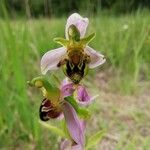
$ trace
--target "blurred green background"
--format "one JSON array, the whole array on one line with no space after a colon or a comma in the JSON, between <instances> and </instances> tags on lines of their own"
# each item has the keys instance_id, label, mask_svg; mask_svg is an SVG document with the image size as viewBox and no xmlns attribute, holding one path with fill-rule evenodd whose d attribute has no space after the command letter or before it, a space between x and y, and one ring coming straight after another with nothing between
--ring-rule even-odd
<instances>
[{"instance_id":1,"label":"blurred green background","mask_svg":"<svg viewBox=\"0 0 150 150\"><path fill-rule=\"evenodd\" d=\"M150 64L150 0L144 0L81 0L77 1L73 0L20 0L1 0L0 5L0 149L5 150L36 150L57 150L60 138L40 125L38 121L39 117L38 113L40 104L42 99L41 93L36 89L28 87L27 81L41 74L40 71L40 60L42 56L47 50L59 47L59 45L53 42L53 38L58 37L64 37L64 30L67 17L73 12L77 12L84 16L88 17L90 21L89 27L87 33L96 32L96 37L89 45L106 56L107 61L104 65L94 70L91 70L87 76L82 82L87 86L91 95L99 94L100 95L89 108L93 112L91 120L89 120L86 134L89 138L94 131L103 130L108 131L96 147L92 150L149 150L150 146ZM62 71L56 71L61 79L64 77ZM59 124L59 121L52 121L50 123Z\"/></svg>"}]
</instances>

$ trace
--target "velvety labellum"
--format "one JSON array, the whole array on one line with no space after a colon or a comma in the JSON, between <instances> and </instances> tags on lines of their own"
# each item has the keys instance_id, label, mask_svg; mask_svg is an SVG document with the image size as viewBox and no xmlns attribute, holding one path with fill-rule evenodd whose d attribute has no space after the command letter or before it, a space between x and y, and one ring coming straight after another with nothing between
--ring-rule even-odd
<instances>
[{"instance_id":1,"label":"velvety labellum","mask_svg":"<svg viewBox=\"0 0 150 150\"><path fill-rule=\"evenodd\" d=\"M44 121L48 121L49 119L53 119L59 117L59 116L61 113L60 109L59 111L58 108L54 107L50 100L45 98L42 102L39 110L39 115L41 120Z\"/></svg>"}]
</instances>

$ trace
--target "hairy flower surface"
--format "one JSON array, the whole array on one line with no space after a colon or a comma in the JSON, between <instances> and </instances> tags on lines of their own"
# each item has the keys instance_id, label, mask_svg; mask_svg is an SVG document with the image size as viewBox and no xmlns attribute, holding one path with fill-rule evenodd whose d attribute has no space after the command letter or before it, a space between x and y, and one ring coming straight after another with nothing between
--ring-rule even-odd
<instances>
[{"instance_id":1,"label":"hairy flower surface","mask_svg":"<svg viewBox=\"0 0 150 150\"><path fill-rule=\"evenodd\" d=\"M87 74L87 70L89 66L89 68L94 68L104 63L105 59L103 55L96 51L92 48L88 46L88 43L95 37L94 33L90 35L87 37L85 37L86 30L89 22L88 18L84 18L79 15L80 14L74 13L67 20L65 31L65 33L66 39L60 38L55 38L54 40L58 43L64 46L53 50L51 50L44 54L41 60L41 70L43 74L46 74L48 70L55 70L62 66L65 74L67 76L74 82L72 83L78 84L83 77Z\"/></svg>"}]
</instances>

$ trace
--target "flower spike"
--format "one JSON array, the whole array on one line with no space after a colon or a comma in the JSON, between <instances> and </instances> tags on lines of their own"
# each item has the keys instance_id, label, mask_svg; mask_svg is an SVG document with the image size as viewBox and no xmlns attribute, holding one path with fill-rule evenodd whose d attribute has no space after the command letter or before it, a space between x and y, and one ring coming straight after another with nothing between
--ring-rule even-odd
<instances>
[{"instance_id":1,"label":"flower spike","mask_svg":"<svg viewBox=\"0 0 150 150\"><path fill-rule=\"evenodd\" d=\"M50 126L50 129L54 131L58 134L64 138L68 138L69 142L66 141L62 142L60 149L63 150L70 148L72 150L82 150L86 148L85 137L84 133L87 119L91 118L91 113L89 109L85 107L91 103L97 96L91 97L85 87L79 83L86 75L89 68L94 68L104 63L106 58L101 54L87 45L91 42L95 36L95 32L85 37L86 30L89 22L88 18L83 18L78 13L74 13L67 19L66 28L66 39L62 38L54 38L54 42L55 42L63 46L62 47L51 50L44 54L41 60L41 70L42 74L46 74L50 70L55 70L61 67L68 80L65 80L61 83L57 76L52 76L51 80L55 79L57 82L50 83L44 76L37 77L28 82L29 85L39 88L42 92L43 96L43 99L39 108L39 116L42 121L47 121L51 119L64 119L60 126L64 125L61 131L61 129ZM97 139L97 134L93 139Z\"/></svg>"}]
</instances>

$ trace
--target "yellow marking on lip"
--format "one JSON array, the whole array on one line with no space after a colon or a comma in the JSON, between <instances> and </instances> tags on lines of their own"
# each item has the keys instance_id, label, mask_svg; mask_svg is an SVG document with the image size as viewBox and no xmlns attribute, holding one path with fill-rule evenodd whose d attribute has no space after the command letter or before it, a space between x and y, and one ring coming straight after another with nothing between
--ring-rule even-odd
<instances>
[{"instance_id":1,"label":"yellow marking on lip","mask_svg":"<svg viewBox=\"0 0 150 150\"><path fill-rule=\"evenodd\" d=\"M41 88L43 85L42 81L38 80L35 82L35 86L39 88Z\"/></svg>"}]
</instances>

